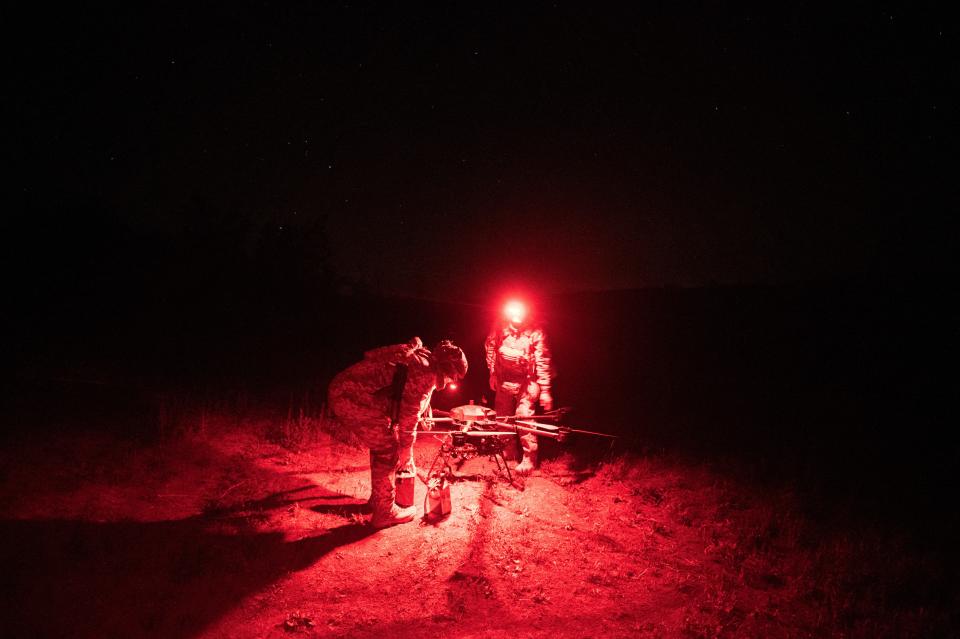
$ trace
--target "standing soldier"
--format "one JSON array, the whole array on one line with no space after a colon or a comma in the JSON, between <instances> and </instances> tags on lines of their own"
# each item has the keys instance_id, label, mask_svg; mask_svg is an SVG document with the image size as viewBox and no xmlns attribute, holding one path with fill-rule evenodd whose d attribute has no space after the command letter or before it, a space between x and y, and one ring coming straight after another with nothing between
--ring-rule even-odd
<instances>
[{"instance_id":1,"label":"standing soldier","mask_svg":"<svg viewBox=\"0 0 960 639\"><path fill-rule=\"evenodd\" d=\"M463 378L467 371L467 360L462 350L448 340L441 341L432 351L425 349L420 339L415 337L407 343L381 347L367 352L363 360L340 372L332 381L328 390L328 408L335 425L345 430L370 449L372 525L377 529L411 521L416 515L416 506L400 507L395 502L395 474L399 468L413 470L413 447L417 424L429 406L433 391Z\"/></svg>"},{"instance_id":2,"label":"standing soldier","mask_svg":"<svg viewBox=\"0 0 960 639\"><path fill-rule=\"evenodd\" d=\"M505 319L496 323L485 342L486 360L490 375L490 389L496 392L495 411L498 416L533 416L537 400L546 412L552 409L551 383L552 377L550 353L544 331L528 321L526 308L520 302L509 302L505 308ZM515 469L519 474L528 474L536 467L538 443L536 434L526 433L520 436L524 456Z\"/></svg>"}]
</instances>

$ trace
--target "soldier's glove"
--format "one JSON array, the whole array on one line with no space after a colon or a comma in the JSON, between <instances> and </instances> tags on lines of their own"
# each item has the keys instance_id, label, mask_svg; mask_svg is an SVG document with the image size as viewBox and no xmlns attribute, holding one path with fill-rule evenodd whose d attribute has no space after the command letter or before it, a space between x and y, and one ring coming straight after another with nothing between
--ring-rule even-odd
<instances>
[{"instance_id":1,"label":"soldier's glove","mask_svg":"<svg viewBox=\"0 0 960 639\"><path fill-rule=\"evenodd\" d=\"M541 406L545 412L551 411L553 406L553 402L552 397L550 393L545 391L541 392L539 400Z\"/></svg>"},{"instance_id":2,"label":"soldier's glove","mask_svg":"<svg viewBox=\"0 0 960 639\"><path fill-rule=\"evenodd\" d=\"M495 374L491 374L489 378L489 386L492 391L497 391L499 386L497 377Z\"/></svg>"}]
</instances>

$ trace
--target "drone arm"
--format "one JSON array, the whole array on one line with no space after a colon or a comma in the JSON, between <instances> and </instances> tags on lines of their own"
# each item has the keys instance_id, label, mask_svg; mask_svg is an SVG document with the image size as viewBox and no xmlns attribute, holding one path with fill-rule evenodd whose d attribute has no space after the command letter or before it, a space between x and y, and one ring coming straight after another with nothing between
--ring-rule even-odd
<instances>
[{"instance_id":1,"label":"drone arm","mask_svg":"<svg viewBox=\"0 0 960 639\"><path fill-rule=\"evenodd\" d=\"M518 421L513 424L498 421L496 422L500 427L512 429L519 434L520 433L530 433L554 439L560 440L561 436L559 432L546 431L537 428L536 422L522 422ZM556 428L552 426L548 426L551 428Z\"/></svg>"}]
</instances>

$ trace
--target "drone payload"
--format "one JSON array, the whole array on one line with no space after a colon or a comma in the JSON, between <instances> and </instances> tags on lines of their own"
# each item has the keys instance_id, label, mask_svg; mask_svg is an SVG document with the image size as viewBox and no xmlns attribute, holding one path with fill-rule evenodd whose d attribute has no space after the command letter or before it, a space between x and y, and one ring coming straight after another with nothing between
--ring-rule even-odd
<instances>
[{"instance_id":1,"label":"drone payload","mask_svg":"<svg viewBox=\"0 0 960 639\"><path fill-rule=\"evenodd\" d=\"M476 423L485 423L494 420L496 415L495 411L489 408L470 403L472 404L455 407L449 411L452 422L458 425L465 426Z\"/></svg>"}]
</instances>

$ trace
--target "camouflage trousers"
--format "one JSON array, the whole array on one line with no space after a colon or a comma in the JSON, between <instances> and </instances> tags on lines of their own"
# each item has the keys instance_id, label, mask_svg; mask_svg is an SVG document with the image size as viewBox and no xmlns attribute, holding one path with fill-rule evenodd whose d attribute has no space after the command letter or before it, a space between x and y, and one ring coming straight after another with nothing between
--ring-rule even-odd
<instances>
[{"instance_id":1,"label":"camouflage trousers","mask_svg":"<svg viewBox=\"0 0 960 639\"><path fill-rule=\"evenodd\" d=\"M336 423L348 440L354 440L370 449L370 465L371 487L370 504L375 514L387 515L395 501L395 479L397 470L401 468L414 471L413 449L416 433L400 433L392 426L389 418L379 408L360 406L344 398L332 397L329 407Z\"/></svg>"},{"instance_id":2,"label":"camouflage trousers","mask_svg":"<svg viewBox=\"0 0 960 639\"><path fill-rule=\"evenodd\" d=\"M535 413L535 405L540 393L540 386L534 382L513 382L505 381L500 384L496 393L494 410L498 416L513 416L532 417ZM536 455L538 447L537 435L530 433L518 435L524 456Z\"/></svg>"}]
</instances>

